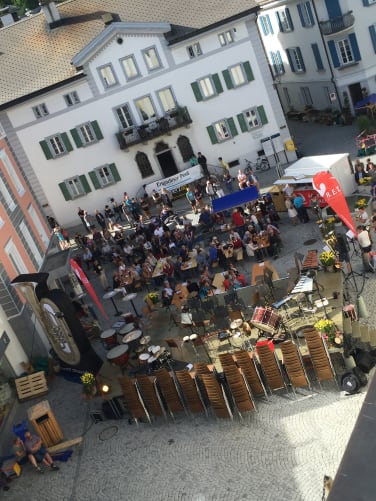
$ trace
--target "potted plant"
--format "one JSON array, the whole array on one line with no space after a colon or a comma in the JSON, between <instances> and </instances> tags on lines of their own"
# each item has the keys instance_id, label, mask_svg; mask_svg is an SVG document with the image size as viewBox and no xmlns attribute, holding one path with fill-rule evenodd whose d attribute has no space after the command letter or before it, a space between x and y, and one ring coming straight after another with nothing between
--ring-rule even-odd
<instances>
[{"instance_id":1,"label":"potted plant","mask_svg":"<svg viewBox=\"0 0 376 501\"><path fill-rule=\"evenodd\" d=\"M329 269L329 267L333 267L336 261L336 259L335 254L331 251L324 251L320 254L319 258L320 262L324 267L325 269Z\"/></svg>"},{"instance_id":2,"label":"potted plant","mask_svg":"<svg viewBox=\"0 0 376 501\"><path fill-rule=\"evenodd\" d=\"M366 208L368 204L368 200L365 198L359 198L355 203L355 208Z\"/></svg>"},{"instance_id":3,"label":"potted plant","mask_svg":"<svg viewBox=\"0 0 376 501\"><path fill-rule=\"evenodd\" d=\"M80 378L83 385L83 397L87 399L93 398L96 395L97 391L96 379L94 375L90 372L85 372Z\"/></svg>"},{"instance_id":4,"label":"potted plant","mask_svg":"<svg viewBox=\"0 0 376 501\"><path fill-rule=\"evenodd\" d=\"M342 342L341 337L341 333L337 329L336 325L332 320L326 319L321 319L313 325L321 334L327 342L328 344L333 345L339 346Z\"/></svg>"},{"instance_id":5,"label":"potted plant","mask_svg":"<svg viewBox=\"0 0 376 501\"><path fill-rule=\"evenodd\" d=\"M159 303L159 294L156 292L149 292L144 298L145 303L147 303L150 308L151 308L157 304Z\"/></svg>"}]
</instances>

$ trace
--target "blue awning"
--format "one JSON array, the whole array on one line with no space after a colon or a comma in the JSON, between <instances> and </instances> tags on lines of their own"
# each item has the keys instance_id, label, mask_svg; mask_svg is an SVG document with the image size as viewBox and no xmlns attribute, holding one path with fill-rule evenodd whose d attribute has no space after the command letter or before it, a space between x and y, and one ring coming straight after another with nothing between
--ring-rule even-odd
<instances>
[{"instance_id":1,"label":"blue awning","mask_svg":"<svg viewBox=\"0 0 376 501\"><path fill-rule=\"evenodd\" d=\"M359 109L360 108L365 107L369 104L376 104L376 94L374 93L359 101L355 104L355 109Z\"/></svg>"},{"instance_id":2,"label":"blue awning","mask_svg":"<svg viewBox=\"0 0 376 501\"><path fill-rule=\"evenodd\" d=\"M214 199L212 204L214 212L219 212L235 207L240 206L250 201L257 200L260 196L259 192L255 186L251 186L251 187L235 192L220 198Z\"/></svg>"}]
</instances>

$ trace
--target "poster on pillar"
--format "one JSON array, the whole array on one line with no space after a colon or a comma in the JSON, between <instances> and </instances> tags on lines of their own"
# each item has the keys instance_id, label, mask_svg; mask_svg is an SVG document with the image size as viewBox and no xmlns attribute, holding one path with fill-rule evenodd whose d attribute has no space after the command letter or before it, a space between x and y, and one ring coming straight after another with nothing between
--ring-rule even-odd
<instances>
[{"instance_id":1,"label":"poster on pillar","mask_svg":"<svg viewBox=\"0 0 376 501\"><path fill-rule=\"evenodd\" d=\"M333 175L326 171L321 171L314 176L312 182L314 188L333 210L335 213L354 234L356 237L357 232L344 194L340 185L336 178Z\"/></svg>"}]
</instances>

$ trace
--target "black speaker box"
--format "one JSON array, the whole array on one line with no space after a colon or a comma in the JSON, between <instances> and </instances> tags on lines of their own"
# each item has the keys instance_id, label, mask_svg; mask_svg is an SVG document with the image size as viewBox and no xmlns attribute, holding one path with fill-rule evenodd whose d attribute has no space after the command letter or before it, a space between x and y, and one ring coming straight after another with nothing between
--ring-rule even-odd
<instances>
[{"instance_id":1,"label":"black speaker box","mask_svg":"<svg viewBox=\"0 0 376 501\"><path fill-rule=\"evenodd\" d=\"M123 415L123 410L120 404L116 399L111 399L113 400L103 402L102 407L102 411L106 419L120 419Z\"/></svg>"},{"instance_id":2,"label":"black speaker box","mask_svg":"<svg viewBox=\"0 0 376 501\"><path fill-rule=\"evenodd\" d=\"M359 367L364 373L368 374L375 364L375 360L370 353L366 351L361 349L358 349L355 351L354 358L357 367Z\"/></svg>"},{"instance_id":3,"label":"black speaker box","mask_svg":"<svg viewBox=\"0 0 376 501\"><path fill-rule=\"evenodd\" d=\"M358 392L360 388L360 383L358 379L355 374L351 371L344 374L343 375L341 379L341 389L347 393L350 394L354 394Z\"/></svg>"},{"instance_id":4,"label":"black speaker box","mask_svg":"<svg viewBox=\"0 0 376 501\"><path fill-rule=\"evenodd\" d=\"M367 374L366 374L358 367L354 367L352 370L354 374L358 379L361 386L366 386L368 382L368 379Z\"/></svg>"}]
</instances>

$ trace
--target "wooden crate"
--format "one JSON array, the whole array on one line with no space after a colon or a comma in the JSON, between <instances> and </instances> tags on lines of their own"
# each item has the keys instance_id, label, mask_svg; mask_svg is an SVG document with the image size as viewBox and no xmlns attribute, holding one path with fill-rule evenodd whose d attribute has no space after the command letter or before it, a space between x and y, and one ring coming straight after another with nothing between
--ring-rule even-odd
<instances>
[{"instance_id":1,"label":"wooden crate","mask_svg":"<svg viewBox=\"0 0 376 501\"><path fill-rule=\"evenodd\" d=\"M44 371L40 371L25 377L17 378L15 381L17 393L19 401L23 401L44 395L48 393L48 388L46 379Z\"/></svg>"}]
</instances>

